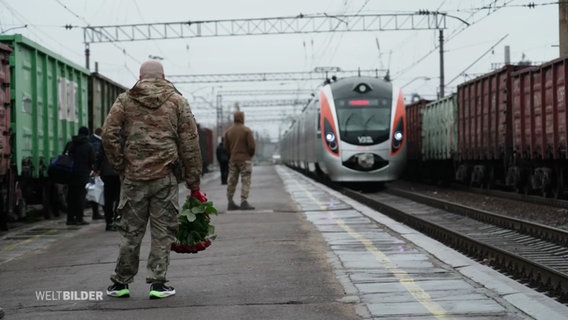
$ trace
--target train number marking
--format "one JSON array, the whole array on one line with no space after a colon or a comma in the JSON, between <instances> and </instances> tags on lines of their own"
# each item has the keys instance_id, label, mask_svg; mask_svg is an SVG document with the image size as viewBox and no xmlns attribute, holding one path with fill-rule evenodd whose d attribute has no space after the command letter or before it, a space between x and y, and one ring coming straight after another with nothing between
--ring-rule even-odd
<instances>
[{"instance_id":1,"label":"train number marking","mask_svg":"<svg viewBox=\"0 0 568 320\"><path fill-rule=\"evenodd\" d=\"M373 142L373 141L372 137L368 136L359 136L358 138L358 142L362 144L365 143L372 144Z\"/></svg>"}]
</instances>

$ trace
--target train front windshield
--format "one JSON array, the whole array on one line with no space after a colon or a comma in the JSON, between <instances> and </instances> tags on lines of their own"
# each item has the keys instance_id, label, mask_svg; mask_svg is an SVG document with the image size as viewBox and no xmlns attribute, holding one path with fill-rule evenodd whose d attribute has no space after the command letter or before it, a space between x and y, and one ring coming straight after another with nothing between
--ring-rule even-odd
<instances>
[{"instance_id":1,"label":"train front windshield","mask_svg":"<svg viewBox=\"0 0 568 320\"><path fill-rule=\"evenodd\" d=\"M341 140L348 143L356 145L374 145L385 141L389 139L391 111L392 98L375 98L371 99L349 98L347 99L336 99L335 103L339 125L339 135Z\"/></svg>"}]
</instances>

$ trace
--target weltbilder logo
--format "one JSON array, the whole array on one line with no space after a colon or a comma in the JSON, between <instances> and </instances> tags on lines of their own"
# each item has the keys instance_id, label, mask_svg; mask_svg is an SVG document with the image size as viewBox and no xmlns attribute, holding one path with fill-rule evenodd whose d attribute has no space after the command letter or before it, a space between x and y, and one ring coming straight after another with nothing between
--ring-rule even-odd
<instances>
[{"instance_id":1,"label":"weltbilder logo","mask_svg":"<svg viewBox=\"0 0 568 320\"><path fill-rule=\"evenodd\" d=\"M99 301L103 300L103 291L68 291L64 290L60 291L51 291L47 290L45 291L35 291L36 299L42 301Z\"/></svg>"}]
</instances>

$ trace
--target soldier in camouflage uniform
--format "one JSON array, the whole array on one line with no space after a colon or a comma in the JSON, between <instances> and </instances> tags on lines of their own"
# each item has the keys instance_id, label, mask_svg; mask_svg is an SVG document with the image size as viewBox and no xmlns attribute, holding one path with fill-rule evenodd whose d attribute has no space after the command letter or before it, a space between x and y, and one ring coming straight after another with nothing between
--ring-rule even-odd
<instances>
[{"instance_id":1,"label":"soldier in camouflage uniform","mask_svg":"<svg viewBox=\"0 0 568 320\"><path fill-rule=\"evenodd\" d=\"M223 139L223 145L230 155L227 192L228 204L228 210L252 210L256 209L248 203L248 198L250 190L252 170L252 158L255 153L255 142L251 129L244 125L244 113L240 111L236 111L233 116L235 122L226 132ZM240 207L234 203L233 198L240 174L241 180L241 202Z\"/></svg>"},{"instance_id":2,"label":"soldier in camouflage uniform","mask_svg":"<svg viewBox=\"0 0 568 320\"><path fill-rule=\"evenodd\" d=\"M150 288L150 298L163 298L175 294L175 288L166 285L166 274L169 263L170 246L174 242L178 227L177 216L179 212L178 187L174 166L182 165L184 174L183 178L188 189L202 202L207 201L204 194L199 190L201 171L201 155L196 124L187 100L178 92L171 82L165 80L163 68L160 62L151 60L143 63L140 69L140 80L128 91L119 95L112 107L104 123L102 138L103 147L110 163L122 178L121 192L117 213L117 227L122 236L115 272L111 277L113 284L107 290L107 296L124 297L129 296L128 284L132 282L138 271L140 246L150 219L151 247L147 264L147 282L152 284Z\"/></svg>"}]
</instances>

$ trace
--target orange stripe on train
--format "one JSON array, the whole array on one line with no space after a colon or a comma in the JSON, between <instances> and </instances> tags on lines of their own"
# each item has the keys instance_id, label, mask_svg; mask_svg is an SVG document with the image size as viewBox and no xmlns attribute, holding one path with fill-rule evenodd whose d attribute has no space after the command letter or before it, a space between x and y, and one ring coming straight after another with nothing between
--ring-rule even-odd
<instances>
[{"instance_id":1,"label":"orange stripe on train","mask_svg":"<svg viewBox=\"0 0 568 320\"><path fill-rule=\"evenodd\" d=\"M339 157L339 154L332 151L329 147L325 140L324 127L324 119L327 119L330 124L335 135L338 140L337 131L335 124L333 113L331 107L327 98L322 90L320 93L320 103L321 107L320 112L321 113L320 120L320 129L322 133L321 135L322 143L329 154L334 156Z\"/></svg>"},{"instance_id":2,"label":"orange stripe on train","mask_svg":"<svg viewBox=\"0 0 568 320\"><path fill-rule=\"evenodd\" d=\"M400 147L393 152L391 147L391 156L395 155L403 149L403 147L406 143L406 133L407 133L405 105L402 91L400 89L398 96L397 104L395 114L394 120L391 128L392 132L391 133L391 144L399 120L402 119L403 123L403 133L402 131L403 137L402 142Z\"/></svg>"}]
</instances>

